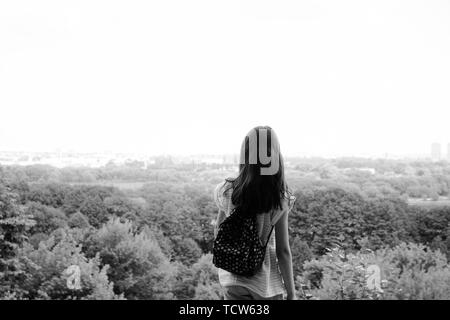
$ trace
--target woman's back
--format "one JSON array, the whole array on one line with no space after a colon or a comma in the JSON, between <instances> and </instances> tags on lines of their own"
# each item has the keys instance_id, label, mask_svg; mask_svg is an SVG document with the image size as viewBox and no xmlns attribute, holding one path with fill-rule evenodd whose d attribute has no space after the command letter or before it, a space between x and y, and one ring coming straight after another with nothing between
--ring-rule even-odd
<instances>
[{"instance_id":1,"label":"woman's back","mask_svg":"<svg viewBox=\"0 0 450 320\"><path fill-rule=\"evenodd\" d=\"M249 277L241 276L219 269L219 279L221 284L225 289L225 299L278 299L287 293L287 299L295 299L295 289L292 264L292 257L289 242L288 214L296 198L291 198L284 174L284 162L280 150L280 145L276 134L269 126L259 126L252 129L245 137L241 145L239 172L236 178L227 180L216 187L214 197L219 210L215 232L220 224L236 208L238 213L252 217L256 215L260 239L264 245L273 227L273 232L268 240L263 263L259 271L254 275ZM236 241L247 241L238 235L233 235L239 237ZM230 254L229 259L238 259ZM239 265L240 261L230 261Z\"/></svg>"},{"instance_id":2,"label":"woman's back","mask_svg":"<svg viewBox=\"0 0 450 320\"><path fill-rule=\"evenodd\" d=\"M265 258L262 267L254 276L248 277L236 275L219 268L219 279L220 283L223 287L236 286L243 286L253 291L262 297L270 297L286 293L278 267L276 252L275 229L274 227L267 245ZM283 203L283 208L260 214L257 215L257 224L260 238L262 243L266 242L272 227L285 212L290 210L293 202L286 199ZM214 197L217 207L228 217L234 207L231 200L232 190L229 181L225 181L216 186L214 193Z\"/></svg>"}]
</instances>

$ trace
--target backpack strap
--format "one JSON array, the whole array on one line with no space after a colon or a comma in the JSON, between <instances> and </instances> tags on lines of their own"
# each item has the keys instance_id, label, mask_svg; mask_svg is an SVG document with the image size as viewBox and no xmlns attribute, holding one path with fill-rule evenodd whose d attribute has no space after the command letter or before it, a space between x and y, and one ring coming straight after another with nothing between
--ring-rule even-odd
<instances>
[{"instance_id":1,"label":"backpack strap","mask_svg":"<svg viewBox=\"0 0 450 320\"><path fill-rule=\"evenodd\" d=\"M285 212L286 214L286 210L280 210L276 212L271 218L271 225L274 226L283 215Z\"/></svg>"},{"instance_id":2,"label":"backpack strap","mask_svg":"<svg viewBox=\"0 0 450 320\"><path fill-rule=\"evenodd\" d=\"M271 229L265 244L264 247L265 248L266 248L270 239L273 229L274 229L274 225L272 223Z\"/></svg>"},{"instance_id":3,"label":"backpack strap","mask_svg":"<svg viewBox=\"0 0 450 320\"><path fill-rule=\"evenodd\" d=\"M274 226L276 224L279 219L284 215L282 214L289 214L290 210L291 211L296 200L296 197L294 196L290 196L287 200L286 207L282 206L284 207L283 209L276 212L275 216L271 218L271 222Z\"/></svg>"},{"instance_id":4,"label":"backpack strap","mask_svg":"<svg viewBox=\"0 0 450 320\"><path fill-rule=\"evenodd\" d=\"M280 218L278 217L277 216L275 221L274 223L273 210L270 214L271 217L270 218L271 229L268 236L264 247L267 247L269 241L275 225L277 220Z\"/></svg>"},{"instance_id":5,"label":"backpack strap","mask_svg":"<svg viewBox=\"0 0 450 320\"><path fill-rule=\"evenodd\" d=\"M269 241L275 225L278 221L283 215L283 214L287 214L287 212L285 212L290 210L280 210L276 212L274 216L272 211L271 216L270 222L271 224L271 230L268 237L266 241L265 247L267 246L268 242Z\"/></svg>"}]
</instances>

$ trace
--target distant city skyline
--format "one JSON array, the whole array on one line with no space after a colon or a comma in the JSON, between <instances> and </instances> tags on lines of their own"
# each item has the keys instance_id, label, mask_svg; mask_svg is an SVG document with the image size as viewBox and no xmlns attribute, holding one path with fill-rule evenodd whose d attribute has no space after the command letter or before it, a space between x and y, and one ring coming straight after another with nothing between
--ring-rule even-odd
<instances>
[{"instance_id":1,"label":"distant city skyline","mask_svg":"<svg viewBox=\"0 0 450 320\"><path fill-rule=\"evenodd\" d=\"M160 155L154 156L134 154L118 153L70 153L58 152L54 153L50 152L11 152L0 151L0 166L17 165L21 166L38 165L47 165L58 168L71 167L103 167L113 164L118 165L129 164L134 166L137 165L143 168L154 165L158 166L169 167L173 165L210 164L211 165L222 165L221 169L233 167L237 169L239 154L213 155ZM290 168L300 161L312 161L321 159L324 160L328 158L324 157L293 157L285 156L285 162L286 168ZM382 159L391 160L405 160L403 161L425 160L423 158L390 157ZM359 156L357 159L363 159ZM373 159L381 159L374 157Z\"/></svg>"},{"instance_id":2,"label":"distant city skyline","mask_svg":"<svg viewBox=\"0 0 450 320\"><path fill-rule=\"evenodd\" d=\"M301 151L287 148L282 144L281 150L284 156L293 157L321 157L328 158L351 157L374 158L428 158L437 159L446 158L450 159L450 142L444 142L447 140L438 140L442 142L429 142L417 147L417 149L403 152L399 151L400 146L391 151L372 152L368 151L364 152L353 151L317 152L309 152L305 150ZM171 151L169 147L164 153L159 150L149 150L143 147L142 149L123 149L115 147L109 148L74 148L61 146L44 148L40 148L37 146L30 148L22 148L15 146L8 148L4 148L5 142L0 135L0 152L9 152L56 153L60 152L65 153L88 153L132 154L150 156L162 156L166 155L182 157L185 156L210 155L215 156L232 155L239 155L240 140L236 140L236 147L232 148L214 151L206 147L204 150L192 150L192 152L184 152L179 150ZM443 146L447 146L446 150L441 149Z\"/></svg>"},{"instance_id":3,"label":"distant city skyline","mask_svg":"<svg viewBox=\"0 0 450 320\"><path fill-rule=\"evenodd\" d=\"M0 154L18 154L31 155L48 154L55 155L59 154L63 156L70 155L95 155L133 157L133 156L141 158L144 157L148 158L163 157L185 158L200 157L212 157L216 158L225 157L239 157L239 151L235 152L213 153L202 152L196 153L154 153L122 151L101 150L83 151L71 149L57 148L53 150L32 150L0 149ZM426 158L435 160L436 157L433 153L433 146L431 152L429 150L419 153L408 153L404 154L396 153L368 154L330 154L326 155L320 154L309 154L305 153L293 154L283 153L283 157L294 158L345 158L347 157L381 159L385 158L390 159L403 159ZM440 155L438 159L445 158L442 154L442 150L439 148ZM446 157L450 160L450 155Z\"/></svg>"}]
</instances>

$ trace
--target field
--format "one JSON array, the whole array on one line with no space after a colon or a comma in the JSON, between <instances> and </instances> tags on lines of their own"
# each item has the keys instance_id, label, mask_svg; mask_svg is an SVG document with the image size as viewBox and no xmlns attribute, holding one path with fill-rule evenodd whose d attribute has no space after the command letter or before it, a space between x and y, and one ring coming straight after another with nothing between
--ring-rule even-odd
<instances>
[{"instance_id":1,"label":"field","mask_svg":"<svg viewBox=\"0 0 450 320\"><path fill-rule=\"evenodd\" d=\"M409 198L408 200L408 204L411 205L415 205L423 207L449 207L450 205L450 199L447 197L439 197L439 199L437 200L427 199L413 198Z\"/></svg>"},{"instance_id":2,"label":"field","mask_svg":"<svg viewBox=\"0 0 450 320\"><path fill-rule=\"evenodd\" d=\"M143 181L96 181L94 182L71 182L70 185L77 186L83 186L81 185L90 186L96 186L113 187L117 188L121 190L137 190L143 187L147 182Z\"/></svg>"}]
</instances>

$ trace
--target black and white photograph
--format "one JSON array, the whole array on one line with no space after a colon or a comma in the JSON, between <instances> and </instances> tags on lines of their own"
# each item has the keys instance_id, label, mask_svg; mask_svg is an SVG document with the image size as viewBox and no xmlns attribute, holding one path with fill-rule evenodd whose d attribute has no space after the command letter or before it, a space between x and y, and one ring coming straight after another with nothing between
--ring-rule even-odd
<instances>
[{"instance_id":1,"label":"black and white photograph","mask_svg":"<svg viewBox=\"0 0 450 320\"><path fill-rule=\"evenodd\" d=\"M275 314L274 300L303 300L302 306L328 300L417 300L450 300L450 0L227 0L129 0L0 0L0 297L1 301L60 300L138 300L179 302L170 309L179 318L249 315L264 318ZM209 308L208 301L222 301L219 307Z\"/></svg>"}]
</instances>

